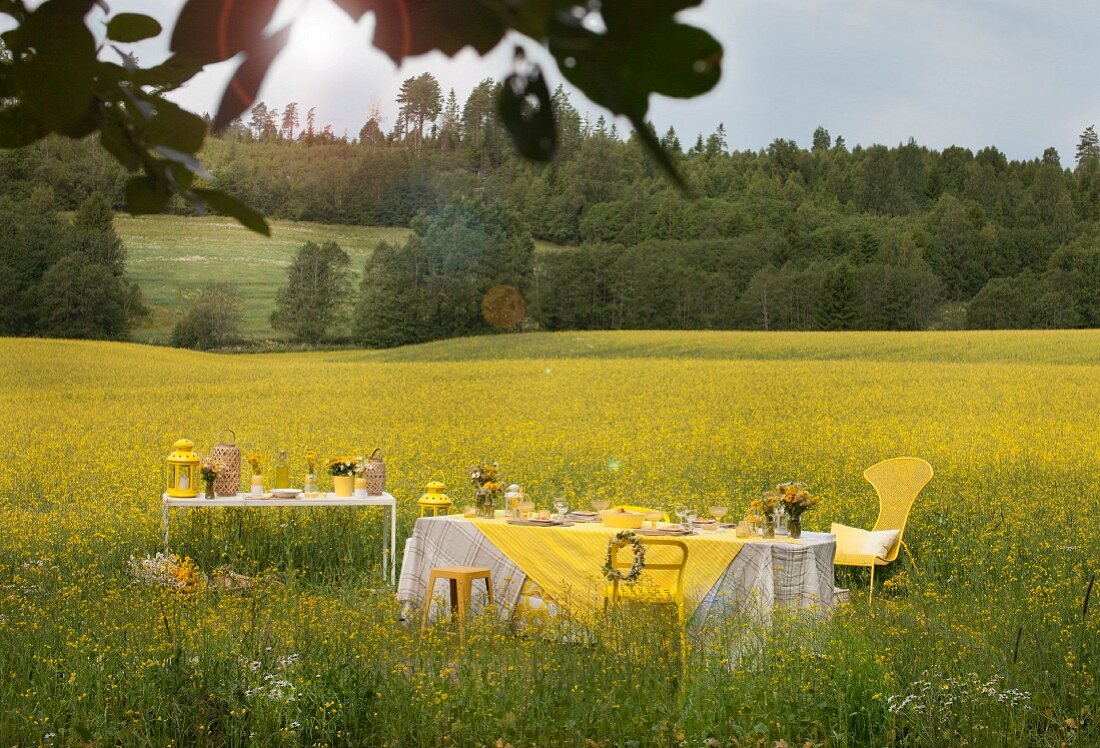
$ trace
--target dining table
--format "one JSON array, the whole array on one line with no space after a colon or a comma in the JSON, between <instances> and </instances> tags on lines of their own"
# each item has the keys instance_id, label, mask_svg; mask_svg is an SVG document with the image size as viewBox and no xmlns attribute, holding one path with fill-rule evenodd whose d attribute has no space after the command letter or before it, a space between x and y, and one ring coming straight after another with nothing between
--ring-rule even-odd
<instances>
[{"instance_id":1,"label":"dining table","mask_svg":"<svg viewBox=\"0 0 1100 748\"><path fill-rule=\"evenodd\" d=\"M563 617L583 620L602 610L608 583L602 574L609 542L621 531L597 521L535 526L499 518L488 519L451 516L419 518L405 546L396 596L412 619L418 618L427 600L433 618L446 608L445 583L430 591L427 585L433 568L447 566L475 566L489 569L497 615L503 618ZM776 609L828 609L836 605L834 567L836 537L830 533L802 532L800 538L739 537L732 527L713 530L696 529L691 535L660 535L682 541L687 554L683 567L683 603L688 627L698 630L732 616L747 614L768 620ZM470 604L474 613L486 603L486 595L475 592ZM658 546L647 546L647 557L665 549ZM658 522L658 530L676 526Z\"/></svg>"}]
</instances>

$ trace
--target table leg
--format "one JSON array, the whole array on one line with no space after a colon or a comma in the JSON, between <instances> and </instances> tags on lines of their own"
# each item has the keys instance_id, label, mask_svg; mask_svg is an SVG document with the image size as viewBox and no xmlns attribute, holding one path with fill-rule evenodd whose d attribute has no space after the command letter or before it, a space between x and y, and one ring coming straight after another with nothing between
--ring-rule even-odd
<instances>
[{"instance_id":1,"label":"table leg","mask_svg":"<svg viewBox=\"0 0 1100 748\"><path fill-rule=\"evenodd\" d=\"M390 534L390 568L391 586L396 586L396 568L395 557L396 535L396 519L397 513L396 504L391 505Z\"/></svg>"},{"instance_id":2,"label":"table leg","mask_svg":"<svg viewBox=\"0 0 1100 748\"><path fill-rule=\"evenodd\" d=\"M164 552L166 554L168 553L169 543L169 507L167 503L162 503L162 536Z\"/></svg>"}]
</instances>

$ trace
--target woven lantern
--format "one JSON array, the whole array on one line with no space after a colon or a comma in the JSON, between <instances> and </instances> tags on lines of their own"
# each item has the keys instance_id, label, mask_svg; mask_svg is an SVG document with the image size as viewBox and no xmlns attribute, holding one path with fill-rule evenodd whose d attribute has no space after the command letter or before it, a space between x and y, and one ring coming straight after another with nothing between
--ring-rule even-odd
<instances>
[{"instance_id":1,"label":"woven lantern","mask_svg":"<svg viewBox=\"0 0 1100 748\"><path fill-rule=\"evenodd\" d=\"M447 515L452 505L451 499L442 492L446 485L441 481L433 480L425 485L426 492L418 501L421 517Z\"/></svg>"},{"instance_id":2,"label":"woven lantern","mask_svg":"<svg viewBox=\"0 0 1100 748\"><path fill-rule=\"evenodd\" d=\"M221 442L212 449L211 458L219 462L223 468L215 479L214 488L215 496L236 496L240 490L242 456L241 451L235 443L235 433L231 430L225 430L220 436ZM230 440L225 439L227 433Z\"/></svg>"},{"instance_id":3,"label":"woven lantern","mask_svg":"<svg viewBox=\"0 0 1100 748\"><path fill-rule=\"evenodd\" d=\"M173 445L173 451L168 456L166 462L166 494L171 497L180 498L193 498L199 496L199 473L200 459L194 451L194 443L187 439L179 439Z\"/></svg>"},{"instance_id":4,"label":"woven lantern","mask_svg":"<svg viewBox=\"0 0 1100 748\"><path fill-rule=\"evenodd\" d=\"M383 494L385 490L386 480L386 468L381 455L381 449L377 447L363 464L363 473L362 475L366 482L366 491L369 496L379 496Z\"/></svg>"}]
</instances>

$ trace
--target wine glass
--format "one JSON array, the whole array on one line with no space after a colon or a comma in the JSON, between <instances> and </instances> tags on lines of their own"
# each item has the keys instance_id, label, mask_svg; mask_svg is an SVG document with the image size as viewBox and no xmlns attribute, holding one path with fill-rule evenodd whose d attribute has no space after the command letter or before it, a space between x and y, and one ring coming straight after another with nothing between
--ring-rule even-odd
<instances>
[{"instance_id":1,"label":"wine glass","mask_svg":"<svg viewBox=\"0 0 1100 748\"><path fill-rule=\"evenodd\" d=\"M645 519L650 521L652 529L656 529L658 522L663 518L663 513L657 509L646 512Z\"/></svg>"},{"instance_id":2,"label":"wine glass","mask_svg":"<svg viewBox=\"0 0 1100 748\"><path fill-rule=\"evenodd\" d=\"M709 507L709 514L714 518L717 523L720 523L722 519L729 512L728 506L722 505L713 505Z\"/></svg>"},{"instance_id":3,"label":"wine glass","mask_svg":"<svg viewBox=\"0 0 1100 748\"><path fill-rule=\"evenodd\" d=\"M591 499L590 504L593 510L598 514L608 509L610 505L610 500L603 498Z\"/></svg>"},{"instance_id":4,"label":"wine glass","mask_svg":"<svg viewBox=\"0 0 1100 748\"><path fill-rule=\"evenodd\" d=\"M688 508L684 515L686 521L686 525L685 525L688 530L692 530L694 521L696 520L698 515L695 509Z\"/></svg>"},{"instance_id":5,"label":"wine glass","mask_svg":"<svg viewBox=\"0 0 1100 748\"><path fill-rule=\"evenodd\" d=\"M554 500L554 505L558 512L558 515L560 519L564 520L568 507L568 503L566 497L556 497Z\"/></svg>"},{"instance_id":6,"label":"wine glass","mask_svg":"<svg viewBox=\"0 0 1100 748\"><path fill-rule=\"evenodd\" d=\"M535 507L535 503L529 499L525 499L519 503L517 508L524 519L528 518Z\"/></svg>"},{"instance_id":7,"label":"wine glass","mask_svg":"<svg viewBox=\"0 0 1100 748\"><path fill-rule=\"evenodd\" d=\"M680 524L684 526L685 519L685 515L689 508L684 504L676 504L674 508L674 512L680 520Z\"/></svg>"}]
</instances>

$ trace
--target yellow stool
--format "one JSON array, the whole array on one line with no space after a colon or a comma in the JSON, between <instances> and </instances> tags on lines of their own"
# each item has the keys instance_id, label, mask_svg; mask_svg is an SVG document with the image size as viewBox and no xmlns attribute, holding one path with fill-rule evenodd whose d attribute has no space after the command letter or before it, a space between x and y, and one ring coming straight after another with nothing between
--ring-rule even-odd
<instances>
[{"instance_id":1,"label":"yellow stool","mask_svg":"<svg viewBox=\"0 0 1100 748\"><path fill-rule=\"evenodd\" d=\"M429 579L422 621L422 628L427 627L432 597L436 581L443 578L449 581L450 601L453 615L457 615L460 633L460 637L464 637L464 618L470 607L473 580L484 579L490 605L493 603L493 593L489 568L459 566L457 567L437 567L432 569Z\"/></svg>"}]
</instances>

